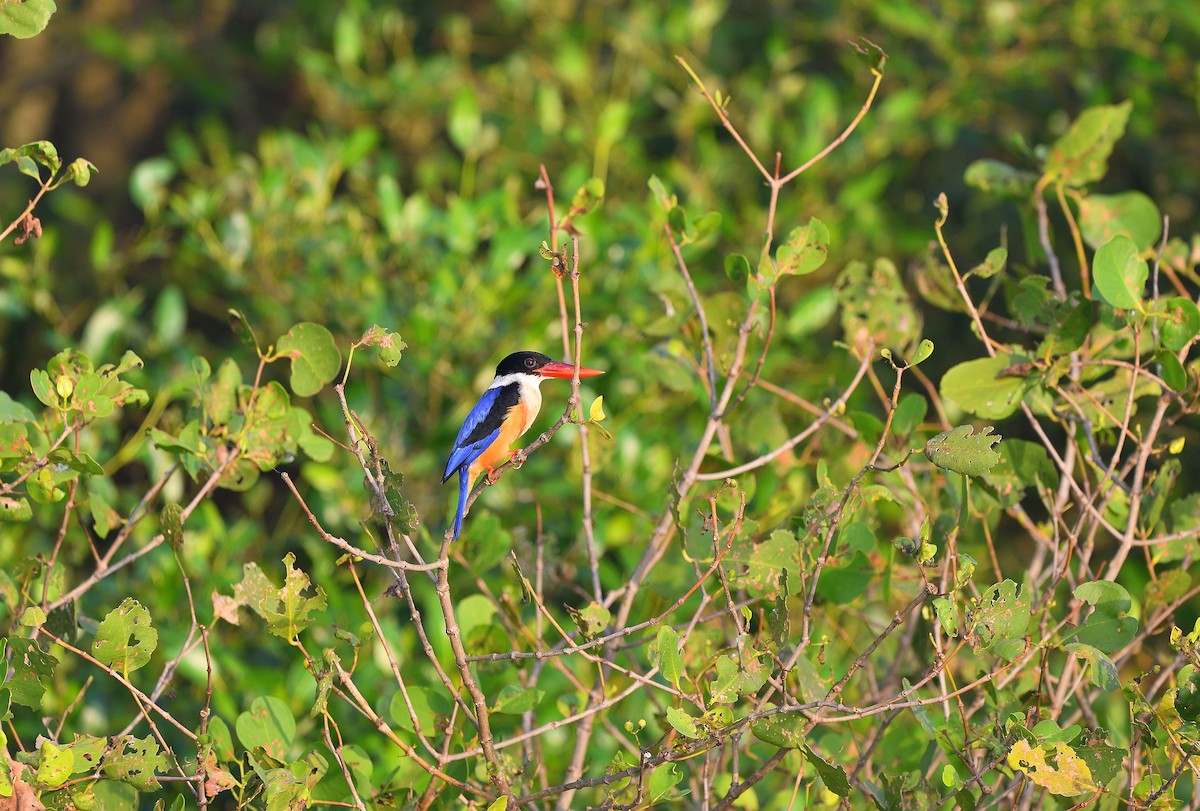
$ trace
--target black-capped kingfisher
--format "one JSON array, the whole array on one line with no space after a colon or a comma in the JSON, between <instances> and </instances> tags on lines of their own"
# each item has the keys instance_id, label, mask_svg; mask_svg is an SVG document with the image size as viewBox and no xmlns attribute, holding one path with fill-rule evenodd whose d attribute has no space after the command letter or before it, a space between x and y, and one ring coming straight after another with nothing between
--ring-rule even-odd
<instances>
[{"instance_id":1,"label":"black-capped kingfisher","mask_svg":"<svg viewBox=\"0 0 1200 811\"><path fill-rule=\"evenodd\" d=\"M447 482L457 471L459 478L459 497L453 525L452 539L458 539L471 485L478 473L486 471L490 474L513 454L509 447L531 427L541 407L540 383L547 378L571 379L577 368L569 364L555 361L543 354L531 351L518 351L507 356L497 365L494 379L477 404L472 408L459 431L447 463L442 482ZM578 373L580 378L599 376L602 371L579 366Z\"/></svg>"}]
</instances>

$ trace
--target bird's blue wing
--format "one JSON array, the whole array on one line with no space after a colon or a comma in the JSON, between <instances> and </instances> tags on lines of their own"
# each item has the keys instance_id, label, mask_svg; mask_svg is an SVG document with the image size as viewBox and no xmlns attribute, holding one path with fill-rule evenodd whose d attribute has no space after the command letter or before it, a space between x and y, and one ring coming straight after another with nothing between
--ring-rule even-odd
<instances>
[{"instance_id":1,"label":"bird's blue wing","mask_svg":"<svg viewBox=\"0 0 1200 811\"><path fill-rule=\"evenodd\" d=\"M487 429L481 424L492 412L502 389L490 388L483 395L467 416L456 438L454 447L447 462L442 482L447 481L457 470L469 465L476 459L498 438L500 431L499 423L491 432L483 433Z\"/></svg>"}]
</instances>

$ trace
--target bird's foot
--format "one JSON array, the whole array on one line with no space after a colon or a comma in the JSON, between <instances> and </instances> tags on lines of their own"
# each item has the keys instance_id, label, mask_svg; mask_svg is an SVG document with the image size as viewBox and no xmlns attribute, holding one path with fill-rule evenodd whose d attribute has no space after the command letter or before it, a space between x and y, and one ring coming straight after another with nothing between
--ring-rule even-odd
<instances>
[{"instance_id":1,"label":"bird's foot","mask_svg":"<svg viewBox=\"0 0 1200 811\"><path fill-rule=\"evenodd\" d=\"M523 464L526 458L524 450L513 449L508 452L509 460L514 468L520 468Z\"/></svg>"}]
</instances>

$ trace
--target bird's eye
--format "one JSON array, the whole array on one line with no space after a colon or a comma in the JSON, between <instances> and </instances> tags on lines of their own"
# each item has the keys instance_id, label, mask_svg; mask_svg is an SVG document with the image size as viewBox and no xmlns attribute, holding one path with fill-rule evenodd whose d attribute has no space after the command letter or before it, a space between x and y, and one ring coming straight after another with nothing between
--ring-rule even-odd
<instances>
[{"instance_id":1,"label":"bird's eye","mask_svg":"<svg viewBox=\"0 0 1200 811\"><path fill-rule=\"evenodd\" d=\"M526 358L525 362L526 366L532 368L535 364L535 359L531 357L530 358Z\"/></svg>"}]
</instances>

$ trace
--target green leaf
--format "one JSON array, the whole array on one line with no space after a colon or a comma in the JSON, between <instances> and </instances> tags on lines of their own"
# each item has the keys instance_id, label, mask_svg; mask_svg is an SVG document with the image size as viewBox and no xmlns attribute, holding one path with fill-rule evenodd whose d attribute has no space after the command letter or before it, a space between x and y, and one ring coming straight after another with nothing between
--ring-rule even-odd
<instances>
[{"instance_id":1,"label":"green leaf","mask_svg":"<svg viewBox=\"0 0 1200 811\"><path fill-rule=\"evenodd\" d=\"M1139 626L1137 619L1126 615L1132 604L1131 598L1123 586L1110 581L1081 583L1073 592L1074 597L1094 606L1094 610L1079 628L1074 638L1077 642L1094 647L1105 653L1111 653L1124 647L1133 639Z\"/></svg>"},{"instance_id":2,"label":"green leaf","mask_svg":"<svg viewBox=\"0 0 1200 811\"><path fill-rule=\"evenodd\" d=\"M46 613L40 606L34 605L30 605L23 611L19 620L20 627L31 628L41 626L46 622Z\"/></svg>"},{"instance_id":3,"label":"green leaf","mask_svg":"<svg viewBox=\"0 0 1200 811\"><path fill-rule=\"evenodd\" d=\"M1161 365L1160 375L1168 387L1174 391L1180 392L1186 389L1188 384L1187 371L1174 353L1161 348L1155 354L1155 360Z\"/></svg>"},{"instance_id":4,"label":"green leaf","mask_svg":"<svg viewBox=\"0 0 1200 811\"><path fill-rule=\"evenodd\" d=\"M704 733L698 726L696 719L685 711L674 707L668 707L666 710L666 717L671 726L677 730L681 734L690 739L697 739L703 737Z\"/></svg>"},{"instance_id":5,"label":"green leaf","mask_svg":"<svg viewBox=\"0 0 1200 811\"><path fill-rule=\"evenodd\" d=\"M1007 262L1008 258L1008 252L1006 248L1001 247L990 250L983 262L971 269L966 275L968 277L973 275L984 279L992 277L1002 270Z\"/></svg>"},{"instance_id":6,"label":"green leaf","mask_svg":"<svg viewBox=\"0 0 1200 811\"><path fill-rule=\"evenodd\" d=\"M269 590L257 606L272 633L294 643L297 637L313 620L313 614L324 610L326 606L325 590L318 586L315 595L310 597L304 596L310 584L309 576L294 567L295 555L289 552L283 560L286 569L285 582L282 588Z\"/></svg>"},{"instance_id":7,"label":"green leaf","mask_svg":"<svg viewBox=\"0 0 1200 811\"><path fill-rule=\"evenodd\" d=\"M736 567L732 580L760 594L773 594L781 592L783 573L786 567L798 571L800 546L794 533L780 529L773 532L767 539L756 545L751 542L743 544L736 542L725 558L726 563L732 568Z\"/></svg>"},{"instance_id":8,"label":"green leaf","mask_svg":"<svg viewBox=\"0 0 1200 811\"><path fill-rule=\"evenodd\" d=\"M589 213L599 206L605 195L605 185L602 179L593 177L586 182L575 192L567 218L572 220L575 216Z\"/></svg>"},{"instance_id":9,"label":"green leaf","mask_svg":"<svg viewBox=\"0 0 1200 811\"><path fill-rule=\"evenodd\" d=\"M400 337L398 333L393 333L378 325L373 325L362 337L359 343L364 346L372 346L377 347L380 361L390 368L396 366L401 359L403 350L407 348L407 344Z\"/></svg>"},{"instance_id":10,"label":"green leaf","mask_svg":"<svg viewBox=\"0 0 1200 811\"><path fill-rule=\"evenodd\" d=\"M662 800L676 797L676 786L684 779L684 773L677 763L669 762L661 765L652 772L647 781L647 792L652 804Z\"/></svg>"},{"instance_id":11,"label":"green leaf","mask_svg":"<svg viewBox=\"0 0 1200 811\"><path fill-rule=\"evenodd\" d=\"M99 476L104 474L103 467L92 457L84 452L75 453L65 448L58 448L47 457L57 465L63 465L70 469L88 476Z\"/></svg>"},{"instance_id":12,"label":"green leaf","mask_svg":"<svg viewBox=\"0 0 1200 811\"><path fill-rule=\"evenodd\" d=\"M913 357L909 363L909 368L918 365L931 356L934 350L934 343L928 339L923 339L920 343Z\"/></svg>"},{"instance_id":13,"label":"green leaf","mask_svg":"<svg viewBox=\"0 0 1200 811\"><path fill-rule=\"evenodd\" d=\"M24 523L32 520L32 506L26 498L16 498L9 496L0 496L0 522L13 523Z\"/></svg>"},{"instance_id":14,"label":"green leaf","mask_svg":"<svg viewBox=\"0 0 1200 811\"><path fill-rule=\"evenodd\" d=\"M268 755L279 760L284 759L294 739L296 730L296 721L285 702L273 696L258 696L252 702L249 710L242 713L237 718L235 727L238 738L244 747L248 750L261 746Z\"/></svg>"},{"instance_id":15,"label":"green leaf","mask_svg":"<svg viewBox=\"0 0 1200 811\"><path fill-rule=\"evenodd\" d=\"M811 218L808 224L792 230L786 242L780 246L777 252L777 265L779 274L796 275L805 275L813 272L821 267L828 257L828 248L830 237L828 229L819 219Z\"/></svg>"},{"instance_id":16,"label":"green leaf","mask_svg":"<svg viewBox=\"0 0 1200 811\"><path fill-rule=\"evenodd\" d=\"M44 789L51 789L59 787L71 776L74 765L74 754L70 748L58 746L51 741L47 740L42 742L34 780L38 787Z\"/></svg>"},{"instance_id":17,"label":"green leaf","mask_svg":"<svg viewBox=\"0 0 1200 811\"><path fill-rule=\"evenodd\" d=\"M1005 639L1015 639L1024 635L1030 619L1031 613L1028 595L1024 589L1018 596L1018 585L1013 581L1007 579L986 589L968 610L967 624L969 633L973 636L976 649L988 648Z\"/></svg>"},{"instance_id":18,"label":"green leaf","mask_svg":"<svg viewBox=\"0 0 1200 811\"><path fill-rule=\"evenodd\" d=\"M1135 310L1142 311L1143 306L1142 298L1149 272L1147 262L1139 256L1139 251L1133 241L1124 236L1116 236L1097 249L1093 263L1093 273L1096 291L1103 300L1115 309Z\"/></svg>"},{"instance_id":19,"label":"green leaf","mask_svg":"<svg viewBox=\"0 0 1200 811\"><path fill-rule=\"evenodd\" d=\"M844 769L825 760L806 746L801 748L805 757L816 770L828 790L843 798L850 796L851 787Z\"/></svg>"},{"instance_id":20,"label":"green leaf","mask_svg":"<svg viewBox=\"0 0 1200 811\"><path fill-rule=\"evenodd\" d=\"M944 631L951 637L957 637L959 633L959 614L957 602L952 595L935 598L933 602L935 611Z\"/></svg>"},{"instance_id":21,"label":"green leaf","mask_svg":"<svg viewBox=\"0 0 1200 811\"><path fill-rule=\"evenodd\" d=\"M752 734L760 740L772 745L787 749L801 749L805 747L805 737L802 729L806 720L801 713L780 713L752 721L751 726Z\"/></svg>"},{"instance_id":22,"label":"green leaf","mask_svg":"<svg viewBox=\"0 0 1200 811\"><path fill-rule=\"evenodd\" d=\"M659 629L656 641L656 651L658 665L663 676L672 686L679 690L680 679L684 673L683 656L679 648L679 637L676 631L669 625L662 625Z\"/></svg>"},{"instance_id":23,"label":"green leaf","mask_svg":"<svg viewBox=\"0 0 1200 811\"><path fill-rule=\"evenodd\" d=\"M879 258L870 266L860 261L850 261L838 276L835 287L841 308L841 320L845 342L854 347L862 346L867 339L873 339L876 346L907 350L920 334L922 329L921 315L912 302L895 264L889 259Z\"/></svg>"},{"instance_id":24,"label":"green leaf","mask_svg":"<svg viewBox=\"0 0 1200 811\"><path fill-rule=\"evenodd\" d=\"M1032 194L1038 179L1037 173L1018 169L1001 161L990 159L981 159L970 163L964 174L964 180L967 185L985 192L1004 197L1026 200Z\"/></svg>"},{"instance_id":25,"label":"green leaf","mask_svg":"<svg viewBox=\"0 0 1200 811\"><path fill-rule=\"evenodd\" d=\"M408 694L417 722L420 726L422 733L427 735L438 728L439 723L444 725L453 710L452 700L444 693L434 689L417 686L408 686ZM397 691L393 696L389 706L389 715L395 725L410 732L415 732L412 716L401 692Z\"/></svg>"},{"instance_id":26,"label":"green leaf","mask_svg":"<svg viewBox=\"0 0 1200 811\"><path fill-rule=\"evenodd\" d=\"M1124 764L1129 755L1129 750L1100 743L1093 743L1087 745L1075 747L1075 752L1088 766L1097 785L1106 785L1124 770Z\"/></svg>"},{"instance_id":27,"label":"green leaf","mask_svg":"<svg viewBox=\"0 0 1200 811\"><path fill-rule=\"evenodd\" d=\"M760 653L748 649L739 655L740 663L727 653L718 657L716 665L716 676L710 684L710 693L714 702L728 704L732 703L740 696L752 695L760 689L770 674L769 665L765 665Z\"/></svg>"},{"instance_id":28,"label":"green leaf","mask_svg":"<svg viewBox=\"0 0 1200 811\"><path fill-rule=\"evenodd\" d=\"M294 326L277 342L278 355L291 357L291 387L296 396L312 396L319 392L324 385L334 379L341 365L341 355L332 335L324 326L311 322L304 322Z\"/></svg>"},{"instance_id":29,"label":"green leaf","mask_svg":"<svg viewBox=\"0 0 1200 811\"><path fill-rule=\"evenodd\" d=\"M158 632L153 626L148 610L133 598L126 598L119 607L109 612L101 623L92 646L92 654L99 661L114 668L126 676L149 662L158 642Z\"/></svg>"},{"instance_id":30,"label":"green leaf","mask_svg":"<svg viewBox=\"0 0 1200 811\"><path fill-rule=\"evenodd\" d=\"M732 703L737 700L739 683L737 665L729 655L723 655L718 658L716 666L716 676L710 684L710 694L713 702L722 703Z\"/></svg>"},{"instance_id":31,"label":"green leaf","mask_svg":"<svg viewBox=\"0 0 1200 811\"><path fill-rule=\"evenodd\" d=\"M21 403L15 400L5 392L0 391L0 424L21 423L34 422L36 418L32 411Z\"/></svg>"},{"instance_id":32,"label":"green leaf","mask_svg":"<svg viewBox=\"0 0 1200 811\"><path fill-rule=\"evenodd\" d=\"M1093 194L1082 199L1080 203L1080 228L1085 241L1093 250L1118 235L1128 237L1141 252L1155 245L1160 240L1162 229L1162 218L1156 204L1146 195L1136 190L1112 195Z\"/></svg>"},{"instance_id":33,"label":"green leaf","mask_svg":"<svg viewBox=\"0 0 1200 811\"><path fill-rule=\"evenodd\" d=\"M943 397L952 400L964 409L983 419L1002 419L1011 415L1018 409L1028 384L1024 378L1008 373L1014 362L1011 355L1000 354L995 357L983 358L959 364L947 371L942 379L940 388Z\"/></svg>"},{"instance_id":34,"label":"green leaf","mask_svg":"<svg viewBox=\"0 0 1200 811\"><path fill-rule=\"evenodd\" d=\"M0 34L9 34L17 38L27 38L32 37L43 31L48 24L50 17L58 10L54 0L24 0L20 2L8 2L0 3Z\"/></svg>"},{"instance_id":35,"label":"green leaf","mask_svg":"<svg viewBox=\"0 0 1200 811\"><path fill-rule=\"evenodd\" d=\"M473 88L463 83L459 88L452 100L448 115L447 130L453 144L464 154L474 154L483 128L482 115L478 98Z\"/></svg>"},{"instance_id":36,"label":"green leaf","mask_svg":"<svg viewBox=\"0 0 1200 811\"><path fill-rule=\"evenodd\" d=\"M1106 692L1111 692L1119 688L1120 684L1117 668L1108 656L1097 648L1091 645L1076 642L1065 644L1064 649L1086 660L1091 666L1091 681L1093 685Z\"/></svg>"},{"instance_id":37,"label":"green leaf","mask_svg":"<svg viewBox=\"0 0 1200 811\"><path fill-rule=\"evenodd\" d=\"M1081 186L1101 179L1107 173L1107 161L1115 142L1122 137L1133 103L1128 100L1118 105L1105 105L1094 107L1083 112L1051 147L1045 162L1044 177L1049 180L1061 179L1071 186Z\"/></svg>"},{"instance_id":38,"label":"green leaf","mask_svg":"<svg viewBox=\"0 0 1200 811\"><path fill-rule=\"evenodd\" d=\"M843 567L828 566L822 571L815 592L824 599L832 603L842 605L851 603L869 587L876 571L863 552L855 552L849 563Z\"/></svg>"},{"instance_id":39,"label":"green leaf","mask_svg":"<svg viewBox=\"0 0 1200 811\"><path fill-rule=\"evenodd\" d=\"M83 158L77 158L68 166L63 178L68 181L73 182L80 187L84 187L88 185L92 174L98 172L97 168L89 161Z\"/></svg>"},{"instance_id":40,"label":"green leaf","mask_svg":"<svg viewBox=\"0 0 1200 811\"><path fill-rule=\"evenodd\" d=\"M1001 439L1000 435L992 434L993 426L985 426L980 433L974 433L972 425L962 425L937 435L929 440L923 450L928 460L940 468L974 477L982 476L992 469L1000 460L1000 455L993 448Z\"/></svg>"},{"instance_id":41,"label":"green leaf","mask_svg":"<svg viewBox=\"0 0 1200 811\"><path fill-rule=\"evenodd\" d=\"M658 176L652 174L647 182L648 187L651 191L655 201L667 212L676 205L677 201L676 196L668 191L665 185Z\"/></svg>"},{"instance_id":42,"label":"green leaf","mask_svg":"<svg viewBox=\"0 0 1200 811\"><path fill-rule=\"evenodd\" d=\"M504 685L501 689L492 708L492 712L518 715L535 708L541 701L545 694L545 690L522 687L516 684L509 683Z\"/></svg>"},{"instance_id":43,"label":"green leaf","mask_svg":"<svg viewBox=\"0 0 1200 811\"><path fill-rule=\"evenodd\" d=\"M33 639L21 637L15 637L8 640L8 646L12 653L8 666L10 676L6 686L10 692L12 702L37 710L40 709L43 695L54 673L58 660L41 650Z\"/></svg>"},{"instance_id":44,"label":"green leaf","mask_svg":"<svg viewBox=\"0 0 1200 811\"><path fill-rule=\"evenodd\" d=\"M749 260L742 254L728 254L724 260L724 266L727 277L736 284L741 284L747 279L751 271Z\"/></svg>"},{"instance_id":45,"label":"green leaf","mask_svg":"<svg viewBox=\"0 0 1200 811\"><path fill-rule=\"evenodd\" d=\"M1200 333L1200 309L1189 298L1179 296L1168 299L1164 302L1164 312L1160 325L1160 336L1163 346L1173 352L1179 352Z\"/></svg>"},{"instance_id":46,"label":"green leaf","mask_svg":"<svg viewBox=\"0 0 1200 811\"><path fill-rule=\"evenodd\" d=\"M128 783L141 791L156 791L162 786L156 777L156 772L166 772L169 768L169 761L160 749L158 744L150 734L143 738L132 737L120 740L115 753L106 758L103 770L108 777Z\"/></svg>"},{"instance_id":47,"label":"green leaf","mask_svg":"<svg viewBox=\"0 0 1200 811\"><path fill-rule=\"evenodd\" d=\"M866 63L871 70L875 72L882 73L887 59L886 53L877 45L864 37L860 37L853 45L858 53L859 58Z\"/></svg>"},{"instance_id":48,"label":"green leaf","mask_svg":"<svg viewBox=\"0 0 1200 811\"><path fill-rule=\"evenodd\" d=\"M62 408L62 403L47 371L40 369L33 369L30 374L31 387L36 397L45 405L52 408Z\"/></svg>"},{"instance_id":49,"label":"green leaf","mask_svg":"<svg viewBox=\"0 0 1200 811\"><path fill-rule=\"evenodd\" d=\"M608 608L593 600L589 605L582 610L577 610L570 606L566 606L568 613L582 634L589 639L595 637L607 627L612 619L611 613Z\"/></svg>"},{"instance_id":50,"label":"green leaf","mask_svg":"<svg viewBox=\"0 0 1200 811\"><path fill-rule=\"evenodd\" d=\"M178 503L170 502L165 504L160 514L160 528L165 540L170 544L172 548L178 550L183 544L182 509Z\"/></svg>"},{"instance_id":51,"label":"green leaf","mask_svg":"<svg viewBox=\"0 0 1200 811\"><path fill-rule=\"evenodd\" d=\"M1181 677L1178 681L1173 700L1174 708L1182 720L1194 724L1200 716L1200 671L1192 668L1186 679Z\"/></svg>"}]
</instances>

